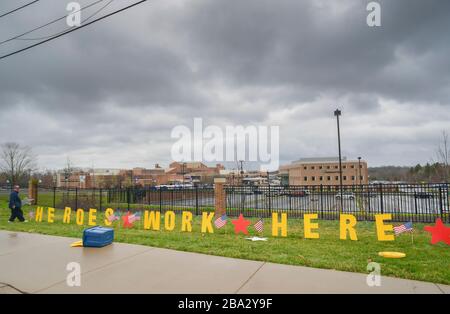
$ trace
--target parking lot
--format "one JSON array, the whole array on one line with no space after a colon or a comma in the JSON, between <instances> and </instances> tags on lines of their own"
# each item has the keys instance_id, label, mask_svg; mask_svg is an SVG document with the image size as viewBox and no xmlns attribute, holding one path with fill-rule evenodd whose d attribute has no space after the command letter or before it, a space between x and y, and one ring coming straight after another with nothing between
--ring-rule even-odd
<instances>
[{"instance_id":1,"label":"parking lot","mask_svg":"<svg viewBox=\"0 0 450 314\"><path fill-rule=\"evenodd\" d=\"M343 211L354 212L364 210L370 212L378 212L391 213L400 211L406 213L416 213L414 214L428 213L439 214L441 209L441 205L443 206L444 211L449 212L448 199L443 198L441 203L439 199L433 198L425 199L417 198L412 195L383 195L382 199L380 195L373 194L371 197L355 195L353 199L343 198ZM260 208L282 209L287 210L291 209L308 210L329 210L333 211L341 209L341 203L338 195L330 194L319 195L313 193L303 197L294 197L281 195L248 195L244 194L237 196L228 196L228 206L234 206Z\"/></svg>"},{"instance_id":2,"label":"parking lot","mask_svg":"<svg viewBox=\"0 0 450 314\"><path fill-rule=\"evenodd\" d=\"M284 195L277 192L273 193L238 193L228 194L227 199L227 207L241 210L254 208L265 211L285 211L291 215L306 213L320 213L324 214L344 212L357 214L360 216L369 216L380 213L390 213L394 214L399 218L403 217L413 220L416 216L417 220L432 221L439 216L446 216L450 214L448 190L437 194L426 195L402 192L388 193L353 193L343 193L342 202L340 198L341 196L339 192L331 193L308 191L308 195L301 195L301 193L293 193L293 195Z\"/></svg>"}]
</instances>

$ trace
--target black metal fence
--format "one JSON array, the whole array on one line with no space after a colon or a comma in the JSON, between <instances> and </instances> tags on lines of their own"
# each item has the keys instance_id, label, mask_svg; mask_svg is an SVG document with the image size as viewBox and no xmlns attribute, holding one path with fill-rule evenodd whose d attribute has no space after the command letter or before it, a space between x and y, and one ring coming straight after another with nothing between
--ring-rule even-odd
<instances>
[{"instance_id":1,"label":"black metal fence","mask_svg":"<svg viewBox=\"0 0 450 314\"><path fill-rule=\"evenodd\" d=\"M341 189L337 186L226 186L226 201L227 215L234 217L242 213L247 217L269 218L273 212L286 212L290 218L301 218L304 213L317 213L321 219L337 219L340 213L347 213L355 215L360 220L374 220L374 214L391 213L394 221L434 222L436 218L441 218L445 222L450 222L450 205L449 184L418 184L414 185L400 184L365 185L345 186ZM85 189L45 188L39 187L37 205L59 208L69 207L76 208L94 208L103 210L109 207L120 210L158 210L162 212L169 210L179 212L188 210L199 216L204 211L213 211L215 202L214 188L194 187L157 189L153 187L139 188L109 189Z\"/></svg>"},{"instance_id":2,"label":"black metal fence","mask_svg":"<svg viewBox=\"0 0 450 314\"><path fill-rule=\"evenodd\" d=\"M358 220L374 220L376 214L392 214L393 221L435 222L436 218L441 218L450 223L449 184L406 185L396 184L377 184L375 185L361 185L345 186L341 189L337 186L284 186L245 187L239 186L227 188L227 214L236 215L242 212L246 216L270 217L273 212L286 212L290 218L300 218L306 213L317 213L320 219L337 219L341 213L354 214Z\"/></svg>"},{"instance_id":3,"label":"black metal fence","mask_svg":"<svg viewBox=\"0 0 450 314\"><path fill-rule=\"evenodd\" d=\"M67 207L76 208L95 208L101 211L110 208L121 210L158 210L162 212L169 210L179 212L189 210L200 216L202 211L214 211L214 188L208 188L192 187L188 188L158 189L152 187L138 188L89 189L67 188L43 188L39 187L37 204L41 206L48 206L56 208L63 208Z\"/></svg>"}]
</instances>

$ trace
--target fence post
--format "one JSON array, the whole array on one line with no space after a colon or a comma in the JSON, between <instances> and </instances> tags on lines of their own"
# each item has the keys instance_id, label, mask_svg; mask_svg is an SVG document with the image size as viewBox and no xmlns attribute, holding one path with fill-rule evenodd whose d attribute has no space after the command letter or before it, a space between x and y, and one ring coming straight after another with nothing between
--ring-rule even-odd
<instances>
[{"instance_id":1,"label":"fence post","mask_svg":"<svg viewBox=\"0 0 450 314\"><path fill-rule=\"evenodd\" d=\"M75 210L78 210L78 189L76 186L75 191Z\"/></svg>"},{"instance_id":2,"label":"fence post","mask_svg":"<svg viewBox=\"0 0 450 314\"><path fill-rule=\"evenodd\" d=\"M414 217L417 221L421 221L417 218L418 213L418 209L417 202L416 192L414 192L414 199L415 213L415 217Z\"/></svg>"},{"instance_id":3,"label":"fence post","mask_svg":"<svg viewBox=\"0 0 450 314\"><path fill-rule=\"evenodd\" d=\"M442 188L443 187L439 186L439 200L440 214L441 220L445 221L444 220L443 213L443 205L442 192Z\"/></svg>"},{"instance_id":4,"label":"fence post","mask_svg":"<svg viewBox=\"0 0 450 314\"><path fill-rule=\"evenodd\" d=\"M161 214L162 211L162 189L160 186L159 191L159 210Z\"/></svg>"},{"instance_id":5,"label":"fence post","mask_svg":"<svg viewBox=\"0 0 450 314\"><path fill-rule=\"evenodd\" d=\"M29 198L33 200L33 201L30 202L30 205L37 205L38 199L38 182L34 179L30 179L29 183L28 196Z\"/></svg>"},{"instance_id":6,"label":"fence post","mask_svg":"<svg viewBox=\"0 0 450 314\"><path fill-rule=\"evenodd\" d=\"M100 206L99 210L101 213L102 209L102 196L103 192L101 187L99 191L100 195L99 198Z\"/></svg>"},{"instance_id":7,"label":"fence post","mask_svg":"<svg viewBox=\"0 0 450 314\"><path fill-rule=\"evenodd\" d=\"M171 189L171 199L170 204L172 210L174 207L174 189Z\"/></svg>"},{"instance_id":8,"label":"fence post","mask_svg":"<svg viewBox=\"0 0 450 314\"><path fill-rule=\"evenodd\" d=\"M198 217L199 213L199 205L198 190L198 186L195 186L196 198L196 214Z\"/></svg>"},{"instance_id":9,"label":"fence post","mask_svg":"<svg viewBox=\"0 0 450 314\"><path fill-rule=\"evenodd\" d=\"M450 211L450 198L449 185L447 182L445 190L445 194L447 210ZM450 224L450 212L447 212L448 223L449 222Z\"/></svg>"},{"instance_id":10,"label":"fence post","mask_svg":"<svg viewBox=\"0 0 450 314\"><path fill-rule=\"evenodd\" d=\"M384 208L383 193L383 186L381 182L379 186L380 190L380 200L381 214L384 214Z\"/></svg>"},{"instance_id":11,"label":"fence post","mask_svg":"<svg viewBox=\"0 0 450 314\"><path fill-rule=\"evenodd\" d=\"M291 188L289 188L288 193L289 207L289 211L292 212L292 201L291 192Z\"/></svg>"},{"instance_id":12,"label":"fence post","mask_svg":"<svg viewBox=\"0 0 450 314\"><path fill-rule=\"evenodd\" d=\"M446 201L444 206L447 206L447 210L450 211L450 197L449 184L447 183L445 187L445 199ZM449 224L450 222L450 212L447 212L447 217Z\"/></svg>"},{"instance_id":13,"label":"fence post","mask_svg":"<svg viewBox=\"0 0 450 314\"><path fill-rule=\"evenodd\" d=\"M215 188L214 186L215 202L215 217L220 217L226 214L226 195L224 187L225 182L226 184L226 179L224 178L215 178L214 180Z\"/></svg>"},{"instance_id":14,"label":"fence post","mask_svg":"<svg viewBox=\"0 0 450 314\"><path fill-rule=\"evenodd\" d=\"M320 202L319 206L320 206L321 219L325 218L324 217L323 208L323 184L320 184Z\"/></svg>"},{"instance_id":15,"label":"fence post","mask_svg":"<svg viewBox=\"0 0 450 314\"><path fill-rule=\"evenodd\" d=\"M127 211L130 211L130 189L132 188L128 187L127 190Z\"/></svg>"},{"instance_id":16,"label":"fence post","mask_svg":"<svg viewBox=\"0 0 450 314\"><path fill-rule=\"evenodd\" d=\"M259 194L256 192L257 190L255 190L253 196L254 196L255 204L255 210L257 211L259 210L258 201ZM259 187L257 188L258 190L259 191L260 191ZM265 215L265 212L264 213Z\"/></svg>"},{"instance_id":17,"label":"fence post","mask_svg":"<svg viewBox=\"0 0 450 314\"><path fill-rule=\"evenodd\" d=\"M56 208L56 187L53 187L53 208Z\"/></svg>"}]
</instances>

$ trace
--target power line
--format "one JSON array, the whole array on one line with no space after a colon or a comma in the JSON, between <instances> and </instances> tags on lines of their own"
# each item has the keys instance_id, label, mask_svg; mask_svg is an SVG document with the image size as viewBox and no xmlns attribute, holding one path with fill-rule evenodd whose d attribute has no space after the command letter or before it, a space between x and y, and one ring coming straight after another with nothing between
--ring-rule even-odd
<instances>
[{"instance_id":1,"label":"power line","mask_svg":"<svg viewBox=\"0 0 450 314\"><path fill-rule=\"evenodd\" d=\"M21 6L17 8L5 13L1 15L0 14L0 18L1 18L8 15L20 10L30 5L39 1L41 0L36 0Z\"/></svg>"},{"instance_id":2,"label":"power line","mask_svg":"<svg viewBox=\"0 0 450 314\"><path fill-rule=\"evenodd\" d=\"M21 39L19 38L25 35L26 35L50 25L55 23L61 20L66 18L71 14L77 13L82 11L83 10L102 2L106 0L98 0L86 6L81 8L81 9L71 13L65 15L59 18L53 20L45 24L35 28L31 30L15 36L8 39L0 42L0 45L16 39Z\"/></svg>"},{"instance_id":3,"label":"power line","mask_svg":"<svg viewBox=\"0 0 450 314\"><path fill-rule=\"evenodd\" d=\"M76 28L71 29L63 33L57 35L53 37L34 44L18 50L7 54L2 56L0 56L0 60L22 52L40 45L75 31L88 26L94 23L121 12L131 8L140 4L147 1L148 0L142 0L115 11L96 19L86 24L80 26Z\"/></svg>"},{"instance_id":4,"label":"power line","mask_svg":"<svg viewBox=\"0 0 450 314\"><path fill-rule=\"evenodd\" d=\"M64 30L54 34L46 36L33 38L15 38L18 40L24 40L28 41L33 40L42 40L50 38L66 32L68 30L72 28L73 27L69 27ZM110 0L109 2L92 14L82 21L81 23L83 23L89 20L100 12L102 11L114 1L115 0ZM105 0L100 0L96 3L101 2ZM78 12L82 10L81 8ZM74 14L75 12L74 13L70 13L70 14Z\"/></svg>"}]
</instances>

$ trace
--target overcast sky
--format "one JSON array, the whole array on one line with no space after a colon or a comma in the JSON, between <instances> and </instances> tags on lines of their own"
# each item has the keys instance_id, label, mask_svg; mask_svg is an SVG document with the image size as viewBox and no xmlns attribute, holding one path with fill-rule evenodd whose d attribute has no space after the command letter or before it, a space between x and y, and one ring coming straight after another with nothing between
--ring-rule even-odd
<instances>
[{"instance_id":1,"label":"overcast sky","mask_svg":"<svg viewBox=\"0 0 450 314\"><path fill-rule=\"evenodd\" d=\"M68 156L76 166L115 167L152 166L156 163L166 165L171 161L170 150L175 140L171 138L171 130L178 125L192 126L194 117L202 117L205 125L257 125L280 125L280 160L282 164L303 157L337 155L335 109L342 108L342 154L352 159L361 156L372 166L387 165L410 165L433 161L442 130L450 130L450 0L398 0L380 1L382 10L381 27L369 28L366 23L368 1L360 0L276 0L152 0L115 16L23 53L0 60L0 142L14 141L33 148L41 168L62 168ZM0 19L0 41L21 33L66 14L66 0L42 0L32 6ZM49 36L67 27L62 21L23 37L28 39ZM16 40L0 45L0 55L35 42ZM10 10L27 1L1 0L0 13ZM135 1L115 0L97 17ZM98 10L102 3L82 13L83 19ZM83 6L95 0L79 1Z\"/></svg>"}]
</instances>

